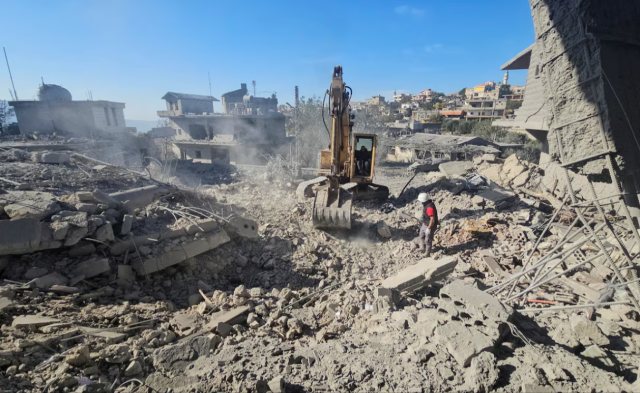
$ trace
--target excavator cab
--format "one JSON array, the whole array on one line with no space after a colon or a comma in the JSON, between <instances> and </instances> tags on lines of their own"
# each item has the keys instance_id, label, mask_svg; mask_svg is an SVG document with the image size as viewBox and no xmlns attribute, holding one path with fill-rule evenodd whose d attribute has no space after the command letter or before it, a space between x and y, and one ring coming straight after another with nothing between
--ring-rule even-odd
<instances>
[{"instance_id":1,"label":"excavator cab","mask_svg":"<svg viewBox=\"0 0 640 393\"><path fill-rule=\"evenodd\" d=\"M373 179L374 168L375 162L376 136L372 134L354 134L352 146L351 158L351 168L350 172L352 175L350 181L353 182L371 182Z\"/></svg>"}]
</instances>

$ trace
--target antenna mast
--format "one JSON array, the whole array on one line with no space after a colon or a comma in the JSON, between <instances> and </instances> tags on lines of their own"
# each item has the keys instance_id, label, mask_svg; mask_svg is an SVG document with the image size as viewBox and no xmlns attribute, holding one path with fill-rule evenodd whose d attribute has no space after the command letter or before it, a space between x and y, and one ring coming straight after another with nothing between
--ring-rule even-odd
<instances>
[{"instance_id":1,"label":"antenna mast","mask_svg":"<svg viewBox=\"0 0 640 393\"><path fill-rule=\"evenodd\" d=\"M15 95L15 100L17 101L19 100L18 97L15 87L11 72L9 64L8 59L6 52L6 49L3 47L4 54L8 69L12 85L13 89L14 97Z\"/></svg>"},{"instance_id":2,"label":"antenna mast","mask_svg":"<svg viewBox=\"0 0 640 393\"><path fill-rule=\"evenodd\" d=\"M210 72L208 72L208 78L209 84L210 96L212 96L212 91L210 77Z\"/></svg>"},{"instance_id":3,"label":"antenna mast","mask_svg":"<svg viewBox=\"0 0 640 393\"><path fill-rule=\"evenodd\" d=\"M253 91L253 95L255 98L256 94L256 81L254 80L252 81Z\"/></svg>"}]
</instances>

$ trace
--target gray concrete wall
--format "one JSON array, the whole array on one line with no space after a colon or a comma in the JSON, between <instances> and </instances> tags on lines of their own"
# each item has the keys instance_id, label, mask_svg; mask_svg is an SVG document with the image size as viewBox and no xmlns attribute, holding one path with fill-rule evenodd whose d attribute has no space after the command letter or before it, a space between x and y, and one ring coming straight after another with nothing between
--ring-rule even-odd
<instances>
[{"instance_id":1,"label":"gray concrete wall","mask_svg":"<svg viewBox=\"0 0 640 393\"><path fill-rule=\"evenodd\" d=\"M73 135L92 137L98 137L106 133L124 133L126 127L123 110L124 104L102 101L76 102L54 102L34 101L32 102L18 102L14 104L17 119L22 134L63 132ZM104 108L107 108L110 124L109 126L105 117ZM112 117L114 109L116 117Z\"/></svg>"},{"instance_id":2,"label":"gray concrete wall","mask_svg":"<svg viewBox=\"0 0 640 393\"><path fill-rule=\"evenodd\" d=\"M617 166L616 175L625 185L626 192L638 193L640 163L640 114L635 107L640 98L640 70L638 66L640 59L640 27L637 22L640 18L640 1L614 0L605 2L574 0L530 0L537 42L541 51L540 68L543 78L544 91L551 104L550 130L548 136L549 153L552 160L567 163L596 154L613 150ZM601 174L605 168L605 159L589 161L572 169L585 174ZM629 206L638 206L637 196L626 199Z\"/></svg>"}]
</instances>

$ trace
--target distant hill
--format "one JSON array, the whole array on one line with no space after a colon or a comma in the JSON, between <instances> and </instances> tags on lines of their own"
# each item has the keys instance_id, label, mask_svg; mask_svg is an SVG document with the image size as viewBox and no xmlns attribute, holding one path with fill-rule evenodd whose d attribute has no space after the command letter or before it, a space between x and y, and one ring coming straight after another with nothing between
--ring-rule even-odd
<instances>
[{"instance_id":1,"label":"distant hill","mask_svg":"<svg viewBox=\"0 0 640 393\"><path fill-rule=\"evenodd\" d=\"M157 119L156 121L144 120L130 120L126 119L126 123L127 127L136 127L138 132L147 132L151 130L151 128L157 127Z\"/></svg>"}]
</instances>

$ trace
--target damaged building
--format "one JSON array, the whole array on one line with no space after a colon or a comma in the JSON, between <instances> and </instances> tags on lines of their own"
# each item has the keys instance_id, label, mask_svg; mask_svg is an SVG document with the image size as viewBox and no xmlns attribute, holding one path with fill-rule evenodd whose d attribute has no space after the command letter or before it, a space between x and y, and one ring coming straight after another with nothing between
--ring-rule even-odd
<instances>
[{"instance_id":1,"label":"damaged building","mask_svg":"<svg viewBox=\"0 0 640 393\"><path fill-rule=\"evenodd\" d=\"M429 158L444 159L455 161L468 161L472 160L476 157L486 154L500 154L500 146L494 143L477 136L469 136L443 135L423 133L417 133L407 137L389 141L387 146L388 152L386 159L391 162L403 162L408 163Z\"/></svg>"},{"instance_id":2,"label":"damaged building","mask_svg":"<svg viewBox=\"0 0 640 393\"><path fill-rule=\"evenodd\" d=\"M124 113L125 104L111 101L99 100L74 101L70 92L66 89L60 86L52 84L42 84L37 91L37 100L10 101L9 104L14 108L21 134L25 135L34 134L50 134L54 133L96 138L125 132L127 127L125 122Z\"/></svg>"},{"instance_id":3,"label":"damaged building","mask_svg":"<svg viewBox=\"0 0 640 393\"><path fill-rule=\"evenodd\" d=\"M264 163L265 156L273 153L288 142L285 127L285 116L277 111L277 98L273 96L269 98L255 97L247 95L246 85L244 83L241 89L222 95L223 114L213 112L213 103L218 101L215 97L169 92L162 98L166 100L167 110L158 112L158 116L168 118L170 126L175 130L174 143L174 152L180 159L208 163L257 165Z\"/></svg>"}]
</instances>

